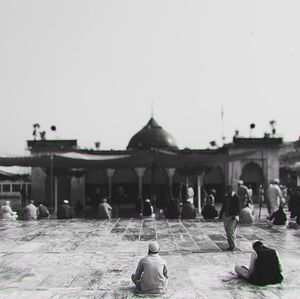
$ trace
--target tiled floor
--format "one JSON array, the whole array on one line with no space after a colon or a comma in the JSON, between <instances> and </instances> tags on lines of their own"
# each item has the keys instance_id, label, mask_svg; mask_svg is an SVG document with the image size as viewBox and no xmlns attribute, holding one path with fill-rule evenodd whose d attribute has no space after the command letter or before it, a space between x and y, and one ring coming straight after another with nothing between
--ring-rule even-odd
<instances>
[{"instance_id":1,"label":"tiled floor","mask_svg":"<svg viewBox=\"0 0 300 299\"><path fill-rule=\"evenodd\" d=\"M0 222L0 298L105 298L138 298L130 280L130 275L134 271L139 259L146 254L148 242L157 239L161 247L161 254L167 261L170 273L169 286L166 294L162 298L176 298L180 299L199 298L300 298L300 230L289 229L281 230L268 227L264 221L259 221L253 226L238 226L237 237L238 251L234 252L222 251L227 245L222 222L203 222L198 219L194 220L174 221L147 219L118 219L106 221L74 219L69 221L48 220L35 222ZM263 239L266 244L277 249L282 262L285 280L281 285L262 287L254 287L234 278L230 273L236 263L244 263L248 266L252 240Z\"/></svg>"}]
</instances>

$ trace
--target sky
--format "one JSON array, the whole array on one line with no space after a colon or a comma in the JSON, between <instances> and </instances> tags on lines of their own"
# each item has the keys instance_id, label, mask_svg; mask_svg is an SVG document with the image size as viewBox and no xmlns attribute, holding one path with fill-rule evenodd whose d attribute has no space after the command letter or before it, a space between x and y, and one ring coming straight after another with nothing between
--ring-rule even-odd
<instances>
[{"instance_id":1,"label":"sky","mask_svg":"<svg viewBox=\"0 0 300 299\"><path fill-rule=\"evenodd\" d=\"M269 120L275 120L277 133L287 141L299 140L300 132L300 35L299 0L243 0L181 0L130 0L48 0L0 0L0 155L21 155L26 153L26 140L32 139L32 125L37 122L46 133L46 138L77 139L81 148L93 148L96 141L101 141L101 149L125 149L131 137L145 125L153 114L158 123L175 138L180 148L196 149L209 147L210 141L215 140L221 146L223 134L226 142L231 142L235 130L239 130L241 136L249 137L251 122L257 126L252 131L252 137L261 137L270 130ZM50 129L52 124L58 128L54 134Z\"/></svg>"}]
</instances>

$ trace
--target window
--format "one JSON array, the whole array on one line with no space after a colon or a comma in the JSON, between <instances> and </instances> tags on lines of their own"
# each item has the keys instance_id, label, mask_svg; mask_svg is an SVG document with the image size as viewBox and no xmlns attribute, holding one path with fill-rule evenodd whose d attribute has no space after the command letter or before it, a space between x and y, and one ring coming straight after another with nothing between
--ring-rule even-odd
<instances>
[{"instance_id":1,"label":"window","mask_svg":"<svg viewBox=\"0 0 300 299\"><path fill-rule=\"evenodd\" d=\"M13 184L12 187L12 192L20 192L21 188L20 184Z\"/></svg>"},{"instance_id":2,"label":"window","mask_svg":"<svg viewBox=\"0 0 300 299\"><path fill-rule=\"evenodd\" d=\"M2 192L11 192L11 184L3 184L2 187Z\"/></svg>"}]
</instances>

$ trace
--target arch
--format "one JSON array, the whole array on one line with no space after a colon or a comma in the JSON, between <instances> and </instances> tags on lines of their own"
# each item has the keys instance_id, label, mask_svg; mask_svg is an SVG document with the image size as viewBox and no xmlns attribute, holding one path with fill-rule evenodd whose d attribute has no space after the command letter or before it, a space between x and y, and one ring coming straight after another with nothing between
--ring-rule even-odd
<instances>
[{"instance_id":1,"label":"arch","mask_svg":"<svg viewBox=\"0 0 300 299\"><path fill-rule=\"evenodd\" d=\"M245 184L263 184L264 178L262 169L258 164L253 162L248 162L242 169L242 173L240 178L244 181Z\"/></svg>"}]
</instances>

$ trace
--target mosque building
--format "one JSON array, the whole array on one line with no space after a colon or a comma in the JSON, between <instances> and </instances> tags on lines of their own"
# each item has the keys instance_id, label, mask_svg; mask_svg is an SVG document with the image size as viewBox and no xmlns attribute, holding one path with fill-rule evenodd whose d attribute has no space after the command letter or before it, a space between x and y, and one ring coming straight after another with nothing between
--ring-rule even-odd
<instances>
[{"instance_id":1,"label":"mosque building","mask_svg":"<svg viewBox=\"0 0 300 299\"><path fill-rule=\"evenodd\" d=\"M84 205L97 206L101 197L106 197L112 202L121 192L123 196L123 203L129 205L137 205L140 201L150 198L155 201L158 207L164 208L170 198L184 199L187 186L194 186L196 206L201 206L204 193L214 188L217 192L217 202L221 202L224 194L225 186L229 184L236 188L240 179L253 190L254 200L259 201L261 186L266 187L272 179L281 177L285 184L291 184L297 180L297 172L290 169L291 153L295 152L295 145L299 143L283 143L283 138L266 136L262 138L250 138L234 137L232 142L218 148L210 149L179 149L173 136L163 129L153 117L145 126L130 139L126 150L92 150L82 149L77 146L77 140L30 140L26 142L31 153L31 157L0 158L0 165L6 166L13 165L32 167L31 176L31 198L37 202L43 202L55 211L59 203L67 198L74 206L78 201Z\"/></svg>"}]
</instances>

